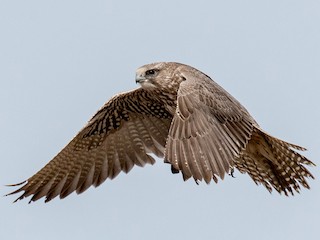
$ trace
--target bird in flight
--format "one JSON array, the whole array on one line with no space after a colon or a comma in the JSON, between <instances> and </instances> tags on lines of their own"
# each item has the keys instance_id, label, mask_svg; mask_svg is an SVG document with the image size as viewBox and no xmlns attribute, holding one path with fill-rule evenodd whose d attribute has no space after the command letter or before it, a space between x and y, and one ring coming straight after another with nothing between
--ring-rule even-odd
<instances>
[{"instance_id":1,"label":"bird in flight","mask_svg":"<svg viewBox=\"0 0 320 240\"><path fill-rule=\"evenodd\" d=\"M31 196L30 203L44 197L47 202L58 196L64 198L73 192L82 193L92 185L97 187L108 178L113 179L122 171L127 173L136 165L141 167L147 164L154 164L156 160L149 154L153 154L170 164L172 173L181 173L184 180L192 178L197 182L203 180L207 183L224 179L226 174L232 174L235 168L242 173L247 173L256 184L261 184L271 192L273 188L278 192L287 195L299 191L301 186L309 188L306 178L314 178L304 165L315 165L296 150L305 151L305 148L284 141L274 137L262 130L258 124L238 101L208 76L200 71L190 66L172 62L161 62L141 66L136 72L136 81L141 87L131 91L118 94L105 103L103 107L97 112L80 132L45 166L34 175L25 181L11 186L23 185L9 195L24 192L16 201Z\"/></svg>"}]
</instances>

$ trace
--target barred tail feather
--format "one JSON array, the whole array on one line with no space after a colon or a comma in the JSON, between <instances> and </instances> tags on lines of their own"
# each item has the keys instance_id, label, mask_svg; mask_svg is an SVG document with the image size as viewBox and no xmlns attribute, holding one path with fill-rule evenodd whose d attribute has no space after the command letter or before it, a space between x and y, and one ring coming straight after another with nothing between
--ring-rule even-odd
<instances>
[{"instance_id":1,"label":"barred tail feather","mask_svg":"<svg viewBox=\"0 0 320 240\"><path fill-rule=\"evenodd\" d=\"M302 186L309 189L310 188L307 182L307 178L314 178L312 174L308 171L304 165L311 165L315 166L315 164L299 153L295 150L305 151L306 149L297 145L292 144L271 136L265 132L258 128L255 128L252 136L246 148L235 161L235 165L241 173L248 173L255 183L264 185L271 193L273 188L280 193L284 193L285 195L292 194L300 191L300 186Z\"/></svg>"}]
</instances>

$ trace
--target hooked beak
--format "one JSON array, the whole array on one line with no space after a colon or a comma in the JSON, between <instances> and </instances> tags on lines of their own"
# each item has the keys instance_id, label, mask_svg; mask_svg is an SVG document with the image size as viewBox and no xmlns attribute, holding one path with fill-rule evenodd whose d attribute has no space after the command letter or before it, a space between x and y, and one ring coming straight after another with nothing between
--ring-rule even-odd
<instances>
[{"instance_id":1,"label":"hooked beak","mask_svg":"<svg viewBox=\"0 0 320 240\"><path fill-rule=\"evenodd\" d=\"M138 70L137 68L136 75L136 79L135 77L136 83L142 84L145 80L146 81L145 75L144 72L145 72L144 69L140 68Z\"/></svg>"},{"instance_id":2,"label":"hooked beak","mask_svg":"<svg viewBox=\"0 0 320 240\"><path fill-rule=\"evenodd\" d=\"M140 74L137 73L136 76L135 80L137 81L135 82L141 84L147 80L145 77Z\"/></svg>"},{"instance_id":3,"label":"hooked beak","mask_svg":"<svg viewBox=\"0 0 320 240\"><path fill-rule=\"evenodd\" d=\"M154 85L152 80L148 78L146 78L145 74L145 70L144 68L140 68L136 71L136 75L135 80L137 84L138 82L141 86L142 87L146 89L153 88L156 86Z\"/></svg>"}]
</instances>

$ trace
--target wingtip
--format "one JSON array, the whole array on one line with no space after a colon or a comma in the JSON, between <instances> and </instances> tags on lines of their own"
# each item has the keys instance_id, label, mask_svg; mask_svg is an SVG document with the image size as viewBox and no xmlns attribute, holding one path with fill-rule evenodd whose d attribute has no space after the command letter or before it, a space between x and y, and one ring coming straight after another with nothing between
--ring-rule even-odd
<instances>
[{"instance_id":1,"label":"wingtip","mask_svg":"<svg viewBox=\"0 0 320 240\"><path fill-rule=\"evenodd\" d=\"M20 186L27 183L28 182L26 179L25 181L15 184L10 184L4 185L7 187L13 187ZM23 191L23 186L18 189L14 191L4 195L4 197L5 197L16 194L22 191ZM24 197L25 199L25 195L23 192L23 194L13 201L13 203L15 203L23 199Z\"/></svg>"},{"instance_id":2,"label":"wingtip","mask_svg":"<svg viewBox=\"0 0 320 240\"><path fill-rule=\"evenodd\" d=\"M4 185L7 187L14 187L19 186L23 184L27 183L27 180L24 181L19 183L14 184L10 184Z\"/></svg>"},{"instance_id":3,"label":"wingtip","mask_svg":"<svg viewBox=\"0 0 320 240\"><path fill-rule=\"evenodd\" d=\"M23 199L24 198L25 198L24 194L22 194L22 195L18 197L18 198L13 201L13 203L15 203ZM9 193L11 194L7 194L6 196L14 194L15 193Z\"/></svg>"}]
</instances>

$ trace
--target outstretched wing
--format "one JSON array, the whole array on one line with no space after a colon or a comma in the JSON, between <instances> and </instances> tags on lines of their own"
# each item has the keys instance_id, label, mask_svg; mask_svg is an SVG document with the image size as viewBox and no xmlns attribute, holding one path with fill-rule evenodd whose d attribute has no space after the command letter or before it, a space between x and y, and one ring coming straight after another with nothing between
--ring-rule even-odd
<instances>
[{"instance_id":1,"label":"outstretched wing","mask_svg":"<svg viewBox=\"0 0 320 240\"><path fill-rule=\"evenodd\" d=\"M217 175L223 180L224 174L229 172L233 165L233 161L245 147L252 134L254 121L243 106L222 88L207 76L199 71L187 67L183 67L180 72L185 81L181 83L178 92L176 113L173 118L166 146L165 159L172 164L174 170L181 170L185 180L192 176L195 180L205 180L208 184L212 179L217 182Z\"/></svg>"},{"instance_id":2,"label":"outstretched wing","mask_svg":"<svg viewBox=\"0 0 320 240\"><path fill-rule=\"evenodd\" d=\"M129 92L117 95L107 102L93 117L88 123L60 153L52 159L49 163L33 176L26 181L16 185L24 184L21 188L9 194L14 194L23 191L24 192L16 201L24 198L33 195L30 201L35 201L46 195L46 202L59 195L61 199L76 190L80 194L92 185L98 186L108 178L113 179L122 171L126 173L130 171L134 165L143 166L147 163L153 164L156 161L147 153L153 153L159 157L163 157L165 145L172 116L156 97L141 88Z\"/></svg>"}]
</instances>

